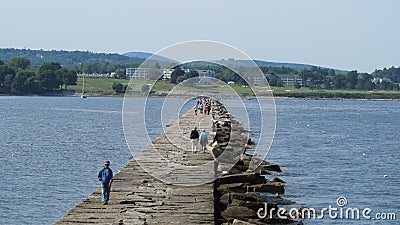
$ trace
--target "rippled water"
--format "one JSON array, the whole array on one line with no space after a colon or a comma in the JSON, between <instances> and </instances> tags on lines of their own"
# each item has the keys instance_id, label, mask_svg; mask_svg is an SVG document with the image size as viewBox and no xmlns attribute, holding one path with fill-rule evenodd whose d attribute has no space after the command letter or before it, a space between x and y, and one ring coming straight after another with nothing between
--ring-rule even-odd
<instances>
[{"instance_id":1,"label":"rippled water","mask_svg":"<svg viewBox=\"0 0 400 225\"><path fill-rule=\"evenodd\" d=\"M121 120L123 98L89 98L85 99L48 97L0 97L0 162L2 166L2 181L0 185L0 224L53 224L98 187L97 173L106 158L112 162L111 167L117 172L132 157L125 143ZM283 166L285 174L282 178L288 182L286 196L299 204L319 209L331 205L336 207L337 196L345 196L348 201L348 207L371 208L375 212L394 212L399 216L400 196L399 161L400 102L372 101L322 101L276 100L278 120L275 139L267 159ZM389 222L338 220L325 219L316 221L308 220L305 224L375 224L389 224ZM136 98L130 100L138 106L136 111L139 124L143 109L144 99ZM145 146L147 136L142 130L138 130L138 140L136 148L141 149ZM161 126L149 123L149 132L152 137L158 136ZM150 107L150 114L158 116L160 99L152 99L155 108ZM249 112L255 108L255 101L248 101Z\"/></svg>"},{"instance_id":2,"label":"rippled water","mask_svg":"<svg viewBox=\"0 0 400 225\"><path fill-rule=\"evenodd\" d=\"M338 208L336 201L339 196L345 196L349 204L342 209L355 208L362 210L367 207L372 209L371 217L378 213L396 213L396 217L400 217L400 150L400 116L400 101L319 101L285 100L277 102L278 121L275 139L267 159L276 162L284 167L287 175L282 178L288 182L287 192L288 198L295 200L301 205L312 207L318 210L331 206ZM324 220L306 220L306 224L399 224L399 218L395 221L342 220L333 220L326 216Z\"/></svg>"}]
</instances>

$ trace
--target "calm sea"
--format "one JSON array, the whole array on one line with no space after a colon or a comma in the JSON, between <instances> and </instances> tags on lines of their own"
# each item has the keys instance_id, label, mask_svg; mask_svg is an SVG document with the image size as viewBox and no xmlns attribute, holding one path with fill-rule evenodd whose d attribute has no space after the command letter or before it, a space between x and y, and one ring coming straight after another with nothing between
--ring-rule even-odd
<instances>
[{"instance_id":1,"label":"calm sea","mask_svg":"<svg viewBox=\"0 0 400 225\"><path fill-rule=\"evenodd\" d=\"M132 157L125 142L121 119L123 98L90 98L84 99L69 97L0 97L0 161L2 170L0 188L0 224L52 224L85 198L98 187L97 174L106 159L111 161L111 168L118 172ZM278 100L276 104L277 110L277 126L275 138L267 159L281 165L285 173L280 177L288 182L286 190L286 197L297 202L296 206L305 205L318 209L331 206L337 207L336 199L340 196L346 197L348 203L345 207L372 208L371 217L377 213L395 213L400 216L399 138L400 124L400 101L324 101ZM305 220L305 224L399 224L395 221L337 220L326 218L322 220ZM143 109L144 99L136 98L129 100L137 105L138 123L142 123L141 116ZM147 143L145 134L138 129L138 142L135 148L142 149ZM148 128L152 138L161 132L159 124ZM255 101L248 101L249 112L256 108ZM150 108L149 114L160 115L159 108ZM151 99L156 106L162 99ZM251 129L257 131L257 125Z\"/></svg>"}]
</instances>

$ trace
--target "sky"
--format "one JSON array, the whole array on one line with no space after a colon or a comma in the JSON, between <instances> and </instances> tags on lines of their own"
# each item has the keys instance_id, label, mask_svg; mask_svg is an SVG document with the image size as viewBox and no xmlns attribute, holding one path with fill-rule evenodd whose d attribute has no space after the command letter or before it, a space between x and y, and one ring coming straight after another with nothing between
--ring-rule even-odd
<instances>
[{"instance_id":1,"label":"sky","mask_svg":"<svg viewBox=\"0 0 400 225\"><path fill-rule=\"evenodd\" d=\"M17 0L1 0L0 27L0 48L20 48L54 50L80 50L96 52L119 53L134 51L156 52L166 47L180 42L194 40L209 40L221 42L234 46L254 59L278 62L302 63L345 70L357 70L361 72L372 72L383 67L400 66L400 30L397 25L400 20L400 1L396 0L243 0L204 0L198 1L188 0Z\"/></svg>"}]
</instances>

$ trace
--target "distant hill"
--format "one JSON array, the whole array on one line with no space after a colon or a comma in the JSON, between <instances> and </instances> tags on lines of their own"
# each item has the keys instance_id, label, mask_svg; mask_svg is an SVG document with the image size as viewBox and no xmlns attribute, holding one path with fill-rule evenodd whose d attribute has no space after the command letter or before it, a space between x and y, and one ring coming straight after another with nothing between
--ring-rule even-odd
<instances>
[{"instance_id":1,"label":"distant hill","mask_svg":"<svg viewBox=\"0 0 400 225\"><path fill-rule=\"evenodd\" d=\"M168 62L172 63L176 63L176 61L168 58L156 55L151 54L153 53L143 52L128 52L123 54L123 56L126 56L132 58L148 59L148 58L152 57L151 59L154 61Z\"/></svg>"},{"instance_id":2,"label":"distant hill","mask_svg":"<svg viewBox=\"0 0 400 225\"><path fill-rule=\"evenodd\" d=\"M315 65L304 64L288 63L271 62L259 60L253 60L256 64L257 66L262 67L284 67L291 68L291 69L299 71L305 69L309 69ZM247 60L217 60L213 63L207 62L198 62L198 61L186 63L185 65L189 67L202 67L213 66L217 65L214 63L221 63L221 64L229 66L244 66L249 65ZM336 73L341 73L345 74L349 72L349 71L334 69ZM326 69L330 69L332 68L328 68Z\"/></svg>"},{"instance_id":3,"label":"distant hill","mask_svg":"<svg viewBox=\"0 0 400 225\"><path fill-rule=\"evenodd\" d=\"M44 50L19 49L9 48L0 48L0 60L7 62L13 57L20 56L30 59L33 67L39 66L46 62L57 62L64 66L79 66L83 64L94 63L105 63L135 66L140 65L146 59L152 56L152 60L154 63L159 62L163 66L167 66L171 63L178 63L171 59L146 52L128 52L123 54L111 53L97 53L86 51L75 51L53 50L48 51ZM271 62L259 60L253 60L258 66L269 67L269 66L276 67L288 67L296 70L309 69L314 65L290 63ZM335 69L336 73L346 73L349 71L346 71ZM199 63L194 63L198 66L207 66L207 63ZM234 60L235 65L240 64L241 60ZM244 66L247 63L243 62Z\"/></svg>"},{"instance_id":4,"label":"distant hill","mask_svg":"<svg viewBox=\"0 0 400 225\"><path fill-rule=\"evenodd\" d=\"M7 48L3 49L0 49L0 60L7 62L12 58L17 56L21 56L30 59L33 67L39 66L46 62L57 62L64 66L78 66L82 64L89 63L99 63L122 64L138 64L138 65L144 61L142 58L134 58L126 56L121 55L116 53L97 53L86 51L65 51L53 50L49 51L43 50L17 49L11 48Z\"/></svg>"},{"instance_id":5,"label":"distant hill","mask_svg":"<svg viewBox=\"0 0 400 225\"><path fill-rule=\"evenodd\" d=\"M260 67L285 67L293 69L299 71L305 69L309 69L316 65L302 64L292 63L272 62L260 60L252 60ZM247 63L247 61L241 60L236 60L232 61L232 64L239 65L240 65L241 61L245 66ZM325 68L328 69L334 69L336 73L347 73L350 71L346 71L332 68ZM224 61L224 65L225 64L229 65L229 61ZM218 59L217 63L219 61Z\"/></svg>"},{"instance_id":6,"label":"distant hill","mask_svg":"<svg viewBox=\"0 0 400 225\"><path fill-rule=\"evenodd\" d=\"M291 63L271 62L259 60L254 60L254 61L259 67L263 66L267 67L271 66L272 67L286 67L291 68L295 70L299 70L308 69L316 65L303 64ZM344 74L349 72L350 71L341 70L333 68L325 68L328 69L334 69L336 73L342 73ZM322 68L324 68L323 66Z\"/></svg>"},{"instance_id":7,"label":"distant hill","mask_svg":"<svg viewBox=\"0 0 400 225\"><path fill-rule=\"evenodd\" d=\"M269 66L274 67L286 67L291 68L297 70L309 69L313 66L312 65L304 64L288 63L272 62L271 62L259 60L254 60L254 61L258 66L269 67Z\"/></svg>"}]
</instances>

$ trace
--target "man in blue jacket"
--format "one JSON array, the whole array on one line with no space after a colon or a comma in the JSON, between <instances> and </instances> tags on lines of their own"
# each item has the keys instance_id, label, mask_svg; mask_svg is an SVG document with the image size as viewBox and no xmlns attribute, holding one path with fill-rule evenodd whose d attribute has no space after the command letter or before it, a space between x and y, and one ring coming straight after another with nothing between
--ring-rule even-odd
<instances>
[{"instance_id":1,"label":"man in blue jacket","mask_svg":"<svg viewBox=\"0 0 400 225\"><path fill-rule=\"evenodd\" d=\"M109 200L110 191L113 179L113 173L111 169L110 167L109 169L110 161L105 161L104 168L99 172L98 177L99 180L101 184L102 190L102 201L104 205L107 205Z\"/></svg>"}]
</instances>

